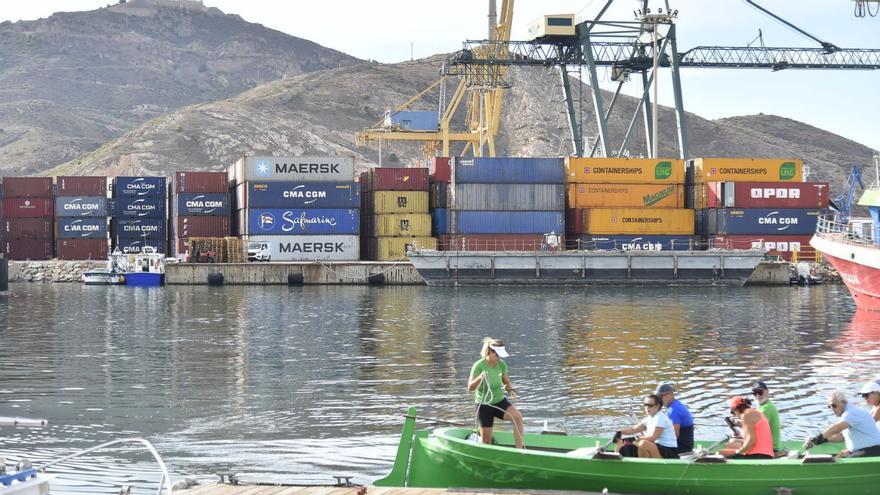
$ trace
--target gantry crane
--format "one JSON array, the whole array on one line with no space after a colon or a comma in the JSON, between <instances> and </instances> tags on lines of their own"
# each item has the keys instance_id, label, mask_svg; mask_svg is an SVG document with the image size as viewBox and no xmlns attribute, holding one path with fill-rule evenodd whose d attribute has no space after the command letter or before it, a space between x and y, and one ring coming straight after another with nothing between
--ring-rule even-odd
<instances>
[{"instance_id":1,"label":"gantry crane","mask_svg":"<svg viewBox=\"0 0 880 495\"><path fill-rule=\"evenodd\" d=\"M679 68L767 68L774 71L792 69L880 69L880 49L846 49L818 39L759 6L752 0L745 1L819 43L819 48L697 46L681 53L677 50L675 21L678 11L670 9L668 0L664 2L665 7L651 12L647 0L641 0L641 9L636 10L637 21L603 21L602 17L615 0L607 0L595 19L579 23L573 36L544 37L529 41L513 41L507 42L483 40L465 42L464 49L453 55L445 65L444 75L462 75L465 84L480 87L507 86L502 67L521 66L559 67L563 82L563 94L569 125L574 156L582 156L586 153L568 82L566 66L583 66L587 68L598 132L587 156L594 156L598 150L605 157L622 155L640 112L643 116L649 157L656 152L656 125L651 113L650 86L657 75L658 68L671 68L679 153L681 158L688 158L688 145ZM624 83L629 79L631 74L640 74L644 92L617 151L611 149L607 123ZM611 68L612 79L619 83L606 111L596 69L603 66Z\"/></svg>"},{"instance_id":2,"label":"gantry crane","mask_svg":"<svg viewBox=\"0 0 880 495\"><path fill-rule=\"evenodd\" d=\"M490 156L495 156L495 137L498 132L505 84L482 86L468 84L462 77L446 106L446 83L453 75L444 74L440 79L409 100L396 107L393 111L386 112L386 116L371 127L357 134L357 146L364 146L372 142L382 143L388 141L423 142L433 155L439 152L441 156L449 156L455 143L464 143L459 153L464 156L470 152L475 156L483 156L485 151ZM476 55L482 59L507 59L507 44L510 40L514 5L514 0L503 0L499 19L495 20L495 0L489 0L489 44L476 49ZM436 129L408 129L393 120L395 113L408 110L417 102L435 90L439 91L440 108ZM503 81L506 77L507 65L475 67L476 72L485 73L483 77ZM463 100L466 108L464 115L465 129L453 130L453 121L458 114Z\"/></svg>"}]
</instances>

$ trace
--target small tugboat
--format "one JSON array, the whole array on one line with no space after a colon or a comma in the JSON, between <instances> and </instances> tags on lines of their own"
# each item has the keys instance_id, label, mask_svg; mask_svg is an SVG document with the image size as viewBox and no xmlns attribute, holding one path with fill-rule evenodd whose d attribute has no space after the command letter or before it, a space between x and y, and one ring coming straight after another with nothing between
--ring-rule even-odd
<instances>
[{"instance_id":1,"label":"small tugboat","mask_svg":"<svg viewBox=\"0 0 880 495\"><path fill-rule=\"evenodd\" d=\"M118 265L122 267L125 281L125 285L146 287L163 286L165 278L165 268L164 255L158 252L155 247L144 246L141 253L127 255L116 252L111 256L122 258Z\"/></svg>"}]
</instances>

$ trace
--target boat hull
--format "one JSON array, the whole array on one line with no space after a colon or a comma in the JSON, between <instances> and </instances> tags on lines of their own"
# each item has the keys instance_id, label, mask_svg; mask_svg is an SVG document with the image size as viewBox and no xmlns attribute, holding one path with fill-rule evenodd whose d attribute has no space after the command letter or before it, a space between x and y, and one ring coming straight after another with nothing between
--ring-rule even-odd
<instances>
[{"instance_id":1,"label":"boat hull","mask_svg":"<svg viewBox=\"0 0 880 495\"><path fill-rule=\"evenodd\" d=\"M102 272L87 272L83 274L82 281L84 285L122 285L125 283L125 279L124 275L120 273Z\"/></svg>"},{"instance_id":2,"label":"boat hull","mask_svg":"<svg viewBox=\"0 0 880 495\"><path fill-rule=\"evenodd\" d=\"M764 252L748 250L675 251L666 252L624 251L516 252L492 251L478 252L432 251L409 251L409 259L429 286L522 285L720 285L744 285L764 256Z\"/></svg>"},{"instance_id":3,"label":"boat hull","mask_svg":"<svg viewBox=\"0 0 880 495\"><path fill-rule=\"evenodd\" d=\"M151 287L164 286L164 273L144 272L129 272L125 274L125 284L128 286Z\"/></svg>"},{"instance_id":4,"label":"boat hull","mask_svg":"<svg viewBox=\"0 0 880 495\"><path fill-rule=\"evenodd\" d=\"M810 242L838 272L843 282L849 290L858 308L870 311L880 311L880 249L845 242L832 235L816 235Z\"/></svg>"}]
</instances>

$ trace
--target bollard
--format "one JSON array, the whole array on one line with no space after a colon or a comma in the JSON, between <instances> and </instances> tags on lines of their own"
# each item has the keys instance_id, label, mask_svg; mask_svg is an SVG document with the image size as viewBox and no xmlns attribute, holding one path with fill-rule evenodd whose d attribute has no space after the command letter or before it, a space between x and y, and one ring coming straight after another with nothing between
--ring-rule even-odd
<instances>
[{"instance_id":1,"label":"bollard","mask_svg":"<svg viewBox=\"0 0 880 495\"><path fill-rule=\"evenodd\" d=\"M369 275L368 280L368 284L371 285L384 285L385 281L385 275L382 273L378 273L380 274L375 274Z\"/></svg>"},{"instance_id":2,"label":"bollard","mask_svg":"<svg viewBox=\"0 0 880 495\"><path fill-rule=\"evenodd\" d=\"M224 277L223 273L219 272L212 272L214 273L209 273L207 277L207 281L209 286L222 286L224 283Z\"/></svg>"},{"instance_id":3,"label":"bollard","mask_svg":"<svg viewBox=\"0 0 880 495\"><path fill-rule=\"evenodd\" d=\"M299 286L304 284L304 276L302 272L289 272L287 278L287 282L288 286Z\"/></svg>"}]
</instances>

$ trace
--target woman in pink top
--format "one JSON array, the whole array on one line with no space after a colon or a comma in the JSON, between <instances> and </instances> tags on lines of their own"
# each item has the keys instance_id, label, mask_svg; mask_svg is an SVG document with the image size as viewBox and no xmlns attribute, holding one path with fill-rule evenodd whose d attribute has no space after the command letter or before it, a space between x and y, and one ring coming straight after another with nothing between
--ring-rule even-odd
<instances>
[{"instance_id":1,"label":"woman in pink top","mask_svg":"<svg viewBox=\"0 0 880 495\"><path fill-rule=\"evenodd\" d=\"M743 428L743 439L732 442L719 452L723 455L733 459L774 459L772 434L768 420L762 413L751 407L751 401L745 397L737 396L732 399L730 405L730 412L741 421Z\"/></svg>"}]
</instances>

